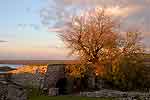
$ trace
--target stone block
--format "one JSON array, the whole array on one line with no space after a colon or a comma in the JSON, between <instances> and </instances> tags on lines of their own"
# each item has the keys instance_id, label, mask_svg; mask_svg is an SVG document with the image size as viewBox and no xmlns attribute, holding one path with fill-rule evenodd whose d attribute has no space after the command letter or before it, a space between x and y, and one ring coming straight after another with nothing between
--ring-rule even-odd
<instances>
[{"instance_id":1,"label":"stone block","mask_svg":"<svg viewBox=\"0 0 150 100\"><path fill-rule=\"evenodd\" d=\"M58 94L58 88L49 88L49 91L48 95L51 96L57 96Z\"/></svg>"}]
</instances>

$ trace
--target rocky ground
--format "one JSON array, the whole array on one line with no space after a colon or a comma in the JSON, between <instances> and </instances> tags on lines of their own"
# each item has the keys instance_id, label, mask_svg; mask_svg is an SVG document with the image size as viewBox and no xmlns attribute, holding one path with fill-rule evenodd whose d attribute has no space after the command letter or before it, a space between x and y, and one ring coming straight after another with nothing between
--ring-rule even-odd
<instances>
[{"instance_id":1,"label":"rocky ground","mask_svg":"<svg viewBox=\"0 0 150 100\"><path fill-rule=\"evenodd\" d=\"M10 82L6 81L0 81L0 100L27 100L27 96L26 91L24 87L20 85L9 81Z\"/></svg>"},{"instance_id":2,"label":"rocky ground","mask_svg":"<svg viewBox=\"0 0 150 100\"><path fill-rule=\"evenodd\" d=\"M82 92L78 95L80 96L93 97L102 97L107 98L105 97L115 98L119 98L119 100L150 100L150 93L148 92L138 92L132 91L134 92L125 92L113 90L105 89L102 90L93 92Z\"/></svg>"}]
</instances>

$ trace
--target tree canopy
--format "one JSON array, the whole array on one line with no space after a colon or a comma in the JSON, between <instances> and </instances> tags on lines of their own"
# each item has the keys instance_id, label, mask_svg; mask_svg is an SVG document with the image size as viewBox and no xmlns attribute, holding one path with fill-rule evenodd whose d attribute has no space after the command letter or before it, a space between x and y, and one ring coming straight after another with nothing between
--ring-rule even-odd
<instances>
[{"instance_id":1,"label":"tree canopy","mask_svg":"<svg viewBox=\"0 0 150 100\"><path fill-rule=\"evenodd\" d=\"M102 70L105 65L109 63L114 64L119 64L120 60L125 57L129 56L129 57L133 55L142 53L143 52L143 48L140 41L141 40L140 33L139 31L133 29L132 31L130 30L126 32L124 32L120 31L120 27L119 19L115 19L114 17L109 14L106 13L105 9L95 9L84 13L84 14L78 16L74 16L71 21L66 23L66 25L64 29L60 34L61 39L66 43L67 47L71 49L72 51L71 53L79 56L82 63L86 64L90 63L94 65L94 69L98 69L100 66L100 70Z\"/></svg>"}]
</instances>

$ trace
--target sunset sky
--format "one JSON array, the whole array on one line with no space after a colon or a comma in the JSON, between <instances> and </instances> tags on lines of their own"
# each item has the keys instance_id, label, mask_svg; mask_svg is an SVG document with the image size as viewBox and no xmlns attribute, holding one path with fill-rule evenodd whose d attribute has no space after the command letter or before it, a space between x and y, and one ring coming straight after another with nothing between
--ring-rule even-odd
<instances>
[{"instance_id":1,"label":"sunset sky","mask_svg":"<svg viewBox=\"0 0 150 100\"><path fill-rule=\"evenodd\" d=\"M67 56L68 50L64 46L60 39L57 36L58 32L54 32L60 29L59 28L63 26L64 22L65 21L70 18L71 15L78 14L91 8L100 7L106 7L109 13L113 14L114 16L121 17L125 20L126 25L130 27L136 26L141 28L144 33L144 39L143 41L147 48L150 48L150 0L0 0L0 59L69 59L68 54Z\"/></svg>"}]
</instances>

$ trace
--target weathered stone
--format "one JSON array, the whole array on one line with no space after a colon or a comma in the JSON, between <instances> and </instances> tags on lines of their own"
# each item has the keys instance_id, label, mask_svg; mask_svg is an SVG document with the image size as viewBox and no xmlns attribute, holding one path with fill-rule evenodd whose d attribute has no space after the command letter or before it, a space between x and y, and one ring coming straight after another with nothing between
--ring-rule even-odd
<instances>
[{"instance_id":1,"label":"weathered stone","mask_svg":"<svg viewBox=\"0 0 150 100\"><path fill-rule=\"evenodd\" d=\"M65 70L64 70L66 65L64 64L50 64L49 66L48 64L47 71L45 77L44 84L44 88L47 88L49 92L48 91L49 96L59 95L57 94L61 92L59 90L61 89L58 89L57 85L59 84L56 84L60 81L59 80L64 78L65 76Z\"/></svg>"},{"instance_id":2,"label":"weathered stone","mask_svg":"<svg viewBox=\"0 0 150 100\"><path fill-rule=\"evenodd\" d=\"M2 82L0 82L0 100L5 100L7 97L7 92L8 94L7 89L7 84L6 84Z\"/></svg>"},{"instance_id":3,"label":"weathered stone","mask_svg":"<svg viewBox=\"0 0 150 100\"><path fill-rule=\"evenodd\" d=\"M101 90L104 86L104 81L100 79L98 79L96 83L95 81L95 85L96 89Z\"/></svg>"},{"instance_id":4,"label":"weathered stone","mask_svg":"<svg viewBox=\"0 0 150 100\"><path fill-rule=\"evenodd\" d=\"M95 97L112 97L119 98L119 100L139 100L137 99L144 100L150 100L150 93L148 92L144 93L140 92L124 92L113 90L109 90L105 89L103 90L92 92L82 92L81 91L80 96Z\"/></svg>"},{"instance_id":5,"label":"weathered stone","mask_svg":"<svg viewBox=\"0 0 150 100\"><path fill-rule=\"evenodd\" d=\"M8 82L7 81L3 82L0 82L0 100L27 100L27 96L26 91L21 85L16 84L12 82Z\"/></svg>"},{"instance_id":6,"label":"weathered stone","mask_svg":"<svg viewBox=\"0 0 150 100\"><path fill-rule=\"evenodd\" d=\"M88 78L88 83L87 83L89 88L92 89L96 88L95 87L95 77L92 77L92 76Z\"/></svg>"},{"instance_id":7,"label":"weathered stone","mask_svg":"<svg viewBox=\"0 0 150 100\"><path fill-rule=\"evenodd\" d=\"M12 80L16 83L20 84L24 86L27 86L32 85L32 87L41 87L41 85L43 85L44 76L43 76L39 73L31 74L33 73L19 73L21 74L16 74L12 75Z\"/></svg>"},{"instance_id":8,"label":"weathered stone","mask_svg":"<svg viewBox=\"0 0 150 100\"><path fill-rule=\"evenodd\" d=\"M64 69L65 65L63 64L51 64L49 65L48 66L48 67L45 77L44 87L49 88L55 88L56 86L57 81L65 76Z\"/></svg>"},{"instance_id":9,"label":"weathered stone","mask_svg":"<svg viewBox=\"0 0 150 100\"><path fill-rule=\"evenodd\" d=\"M51 96L57 96L58 94L58 88L49 88L49 91L48 95Z\"/></svg>"},{"instance_id":10,"label":"weathered stone","mask_svg":"<svg viewBox=\"0 0 150 100\"><path fill-rule=\"evenodd\" d=\"M27 100L26 90L23 88L19 86L11 84L9 84L8 87L8 98L7 96L8 100Z\"/></svg>"}]
</instances>

